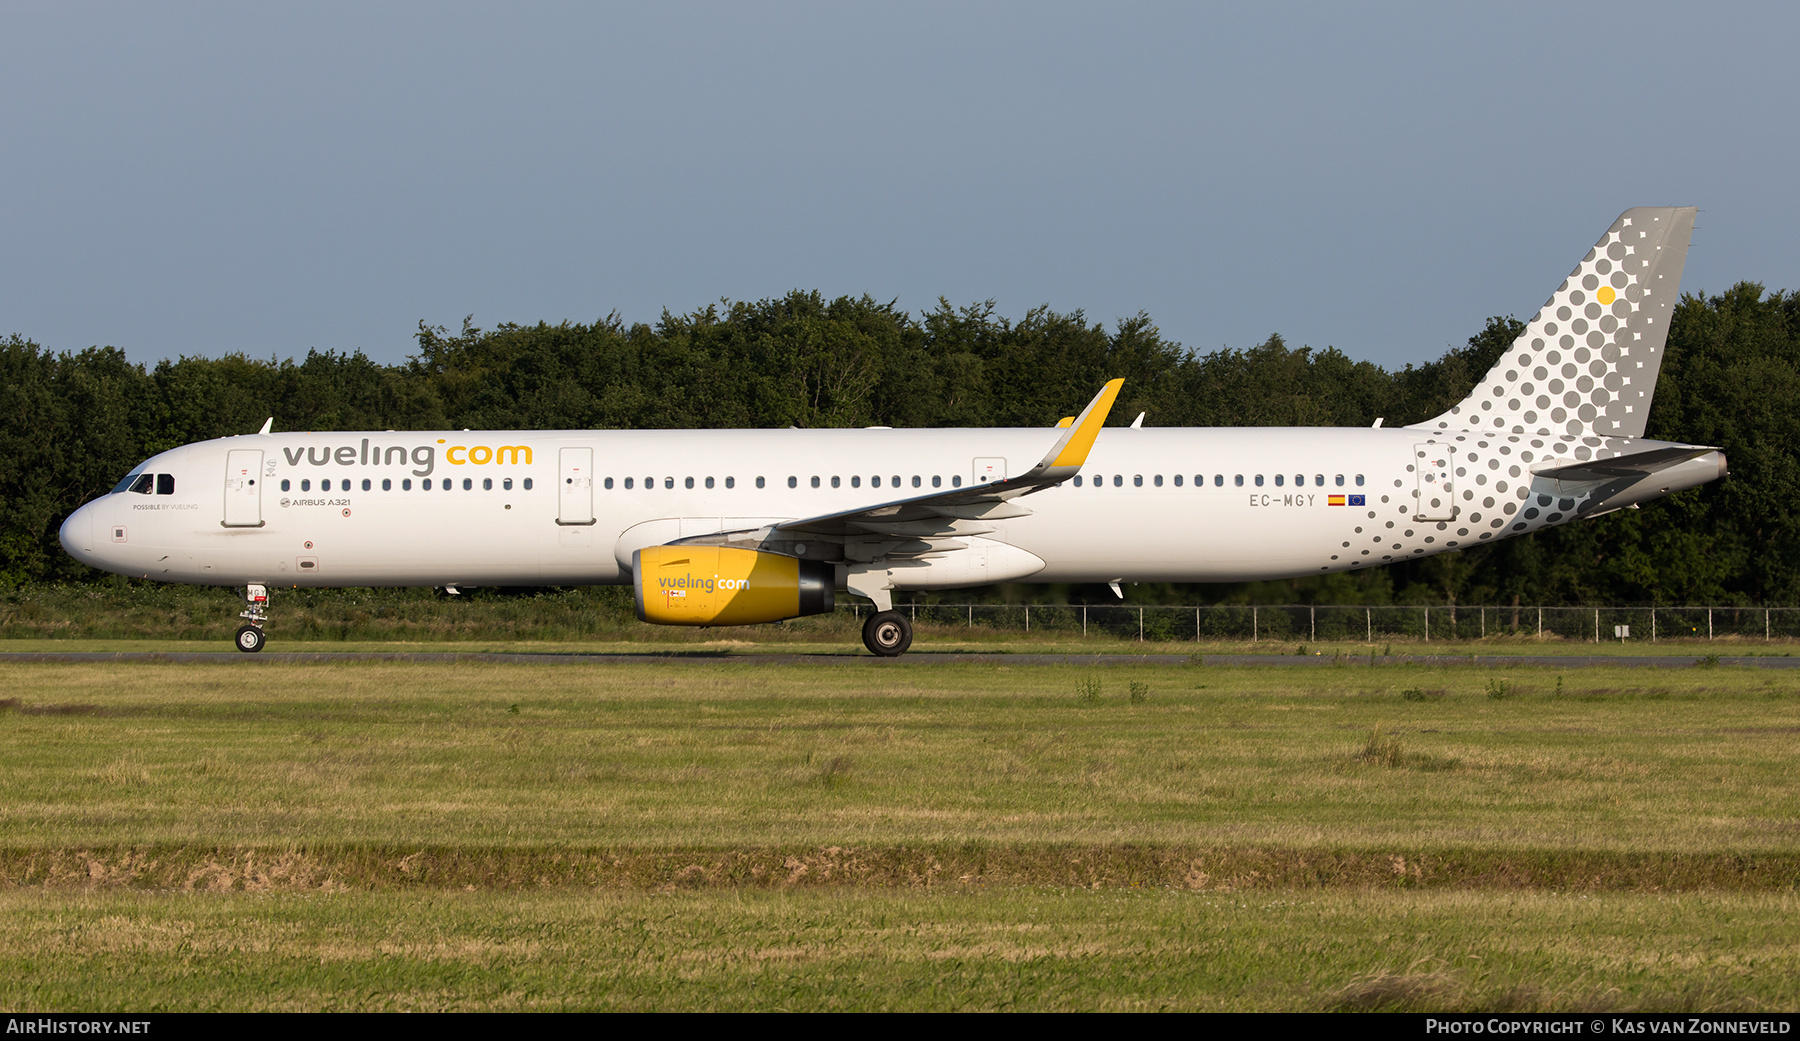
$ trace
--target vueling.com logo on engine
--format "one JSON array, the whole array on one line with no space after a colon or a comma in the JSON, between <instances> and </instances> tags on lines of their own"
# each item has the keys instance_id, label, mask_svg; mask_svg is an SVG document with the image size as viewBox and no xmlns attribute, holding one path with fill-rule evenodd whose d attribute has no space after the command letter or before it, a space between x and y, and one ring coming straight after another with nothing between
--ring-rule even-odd
<instances>
[{"instance_id":1,"label":"vueling.com logo on engine","mask_svg":"<svg viewBox=\"0 0 1800 1041\"><path fill-rule=\"evenodd\" d=\"M736 591L750 588L750 580L746 578L721 578L716 575L709 578L686 574L677 578L658 577L658 585L670 595L685 595L685 591L692 590L710 593L721 590L726 591Z\"/></svg>"}]
</instances>

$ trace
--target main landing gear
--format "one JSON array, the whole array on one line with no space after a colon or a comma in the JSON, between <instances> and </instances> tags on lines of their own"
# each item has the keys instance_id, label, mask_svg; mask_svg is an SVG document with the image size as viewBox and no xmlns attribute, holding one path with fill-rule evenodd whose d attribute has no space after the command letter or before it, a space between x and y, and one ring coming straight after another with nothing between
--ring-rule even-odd
<instances>
[{"instance_id":1,"label":"main landing gear","mask_svg":"<svg viewBox=\"0 0 1800 1041\"><path fill-rule=\"evenodd\" d=\"M238 616L249 621L237 630L234 641L238 650L248 653L260 652L265 642L263 626L268 619L267 608L268 597L266 587L258 584L249 584L245 591L245 599L249 607Z\"/></svg>"},{"instance_id":2,"label":"main landing gear","mask_svg":"<svg viewBox=\"0 0 1800 1041\"><path fill-rule=\"evenodd\" d=\"M895 611L889 610L873 614L865 623L863 629L863 641L870 652L880 657L896 657L902 654L909 648L913 638L912 626L906 617Z\"/></svg>"}]
</instances>

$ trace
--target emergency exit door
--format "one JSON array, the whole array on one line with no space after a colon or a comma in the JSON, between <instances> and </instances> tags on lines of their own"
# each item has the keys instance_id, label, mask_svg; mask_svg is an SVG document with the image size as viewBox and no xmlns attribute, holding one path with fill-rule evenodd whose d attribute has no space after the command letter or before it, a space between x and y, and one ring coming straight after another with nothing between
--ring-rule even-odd
<instances>
[{"instance_id":1,"label":"emergency exit door","mask_svg":"<svg viewBox=\"0 0 1800 1041\"><path fill-rule=\"evenodd\" d=\"M567 526L581 526L592 525L596 522L593 511L593 448L565 448L559 452L559 512L557 524Z\"/></svg>"},{"instance_id":2,"label":"emergency exit door","mask_svg":"<svg viewBox=\"0 0 1800 1041\"><path fill-rule=\"evenodd\" d=\"M227 527L261 527L263 523L260 510L262 450L229 450L225 478L224 513L222 524Z\"/></svg>"}]
</instances>

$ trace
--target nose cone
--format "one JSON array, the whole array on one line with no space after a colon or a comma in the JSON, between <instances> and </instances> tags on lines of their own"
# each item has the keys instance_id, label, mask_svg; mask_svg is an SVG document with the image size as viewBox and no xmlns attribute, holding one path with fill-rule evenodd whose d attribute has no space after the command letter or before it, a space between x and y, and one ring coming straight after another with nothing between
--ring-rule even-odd
<instances>
[{"instance_id":1,"label":"nose cone","mask_svg":"<svg viewBox=\"0 0 1800 1041\"><path fill-rule=\"evenodd\" d=\"M79 508L66 519L59 531L59 539L66 552L81 563L96 567L103 567L95 551L94 533L96 508L93 502Z\"/></svg>"}]
</instances>

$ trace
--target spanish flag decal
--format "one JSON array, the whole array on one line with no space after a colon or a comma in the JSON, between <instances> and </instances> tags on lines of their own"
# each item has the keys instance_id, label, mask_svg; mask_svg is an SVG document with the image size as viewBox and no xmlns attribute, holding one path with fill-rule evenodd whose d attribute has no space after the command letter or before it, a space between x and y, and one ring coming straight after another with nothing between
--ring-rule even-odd
<instances>
[{"instance_id":1,"label":"spanish flag decal","mask_svg":"<svg viewBox=\"0 0 1800 1041\"><path fill-rule=\"evenodd\" d=\"M1328 498L1328 505L1333 506L1344 506L1346 503L1346 497L1343 495L1330 495Z\"/></svg>"}]
</instances>

